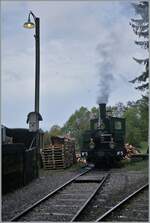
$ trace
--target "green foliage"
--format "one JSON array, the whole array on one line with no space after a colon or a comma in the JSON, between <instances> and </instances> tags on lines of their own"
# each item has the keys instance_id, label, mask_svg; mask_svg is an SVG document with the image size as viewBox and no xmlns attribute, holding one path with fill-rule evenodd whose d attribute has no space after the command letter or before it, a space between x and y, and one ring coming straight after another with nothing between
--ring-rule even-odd
<instances>
[{"instance_id":1,"label":"green foliage","mask_svg":"<svg viewBox=\"0 0 150 223\"><path fill-rule=\"evenodd\" d=\"M124 111L124 116L126 119L126 141L136 146L140 146L141 142L144 141L148 142L148 101L147 97L143 97L143 98L139 100L136 102L128 102L128 106L125 112Z\"/></svg>"},{"instance_id":2,"label":"green foliage","mask_svg":"<svg viewBox=\"0 0 150 223\"><path fill-rule=\"evenodd\" d=\"M78 110L76 110L74 114L72 114L68 121L65 124L62 129L63 134L68 134L68 132L71 136L71 137L75 138L77 144L78 150L81 144L82 138L82 134L85 130L89 128L89 125L90 113L87 108L83 107L82 107Z\"/></svg>"},{"instance_id":3,"label":"green foliage","mask_svg":"<svg viewBox=\"0 0 150 223\"><path fill-rule=\"evenodd\" d=\"M148 142L144 141L143 140L140 144L140 150L143 154L147 153L148 147Z\"/></svg>"},{"instance_id":4,"label":"green foliage","mask_svg":"<svg viewBox=\"0 0 150 223\"><path fill-rule=\"evenodd\" d=\"M127 169L129 171L140 171L140 172L142 171L144 173L148 173L148 168L149 170L148 166L149 168L148 161L146 160L144 160L136 162L125 160L123 160L122 163L124 166L123 168Z\"/></svg>"},{"instance_id":5,"label":"green foliage","mask_svg":"<svg viewBox=\"0 0 150 223\"><path fill-rule=\"evenodd\" d=\"M123 115L126 109L125 105L122 103L120 102L115 105L116 106L110 107L111 112L112 110L112 115L116 117L123 117Z\"/></svg>"},{"instance_id":6,"label":"green foliage","mask_svg":"<svg viewBox=\"0 0 150 223\"><path fill-rule=\"evenodd\" d=\"M135 107L131 107L129 108L128 108L124 115L124 116L126 119L126 139L128 143L138 146L140 144L141 138L140 131L138 127L139 120L140 118L138 114L138 109Z\"/></svg>"},{"instance_id":7,"label":"green foliage","mask_svg":"<svg viewBox=\"0 0 150 223\"><path fill-rule=\"evenodd\" d=\"M98 108L94 107L91 109L91 116L98 117L99 113L99 112Z\"/></svg>"},{"instance_id":8,"label":"green foliage","mask_svg":"<svg viewBox=\"0 0 150 223\"><path fill-rule=\"evenodd\" d=\"M53 125L50 130L50 134L49 132L50 136L58 136L62 134L62 132L61 127L57 125Z\"/></svg>"},{"instance_id":9,"label":"green foliage","mask_svg":"<svg viewBox=\"0 0 150 223\"><path fill-rule=\"evenodd\" d=\"M109 106L108 105L107 110L111 111L112 115L113 116L122 117L126 118L126 142L131 144L135 146L141 147L141 142L143 142L147 143L148 141L148 97L144 96L139 100L135 102L133 101L129 101L126 106L122 103L120 102L118 103L114 106ZM99 108L93 107L90 111L86 108L85 107L81 107L81 108L75 111L64 125L61 129L61 127L57 125L53 125L50 130L50 131L45 132L44 138L45 140L45 145L51 144L50 143L50 138L52 135L56 136L69 134L71 137L75 138L76 144L77 149L79 150L81 146L82 142L82 135L84 131L89 129L90 127L90 118L97 117L98 117L99 113Z\"/></svg>"},{"instance_id":10,"label":"green foliage","mask_svg":"<svg viewBox=\"0 0 150 223\"><path fill-rule=\"evenodd\" d=\"M62 134L62 132L61 127L57 125L53 125L50 130L51 131L46 131L44 134L44 145L46 146L50 144L51 142L51 136L58 136Z\"/></svg>"},{"instance_id":11,"label":"green foliage","mask_svg":"<svg viewBox=\"0 0 150 223\"><path fill-rule=\"evenodd\" d=\"M46 146L50 144L51 142L50 138L50 134L47 130L44 134L44 145Z\"/></svg>"},{"instance_id":12,"label":"green foliage","mask_svg":"<svg viewBox=\"0 0 150 223\"><path fill-rule=\"evenodd\" d=\"M134 3L132 4L135 10L136 14L140 16L140 19L131 19L131 23L130 24L135 34L136 35L140 38L139 39L142 37L142 40L135 41L135 44L147 50L149 49L149 21L148 12L149 6L148 1L141 1L138 3ZM135 87L137 89L143 91L147 90L149 86L148 80L149 74L149 60L148 58L144 59L139 59L133 58L137 63L142 64L143 64L145 69L143 73L137 76L137 77L130 81L132 83L137 83L138 85L139 86ZM146 40L143 39L144 37Z\"/></svg>"}]
</instances>

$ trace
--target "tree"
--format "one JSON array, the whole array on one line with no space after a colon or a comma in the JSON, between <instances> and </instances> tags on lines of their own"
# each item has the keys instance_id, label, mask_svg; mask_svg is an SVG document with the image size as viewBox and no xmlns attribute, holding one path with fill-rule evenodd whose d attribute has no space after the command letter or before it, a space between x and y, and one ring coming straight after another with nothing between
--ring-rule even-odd
<instances>
[{"instance_id":1,"label":"tree","mask_svg":"<svg viewBox=\"0 0 150 223\"><path fill-rule=\"evenodd\" d=\"M50 134L47 130L45 133L44 131L44 145L46 146L50 144L51 143Z\"/></svg>"},{"instance_id":2,"label":"tree","mask_svg":"<svg viewBox=\"0 0 150 223\"><path fill-rule=\"evenodd\" d=\"M93 107L91 110L90 114L90 118L97 118L99 115L99 108Z\"/></svg>"},{"instance_id":3,"label":"tree","mask_svg":"<svg viewBox=\"0 0 150 223\"><path fill-rule=\"evenodd\" d=\"M126 109L125 105L121 102L119 102L114 106L112 106L110 110L112 111L112 115L116 117L120 117L120 119L123 115Z\"/></svg>"},{"instance_id":4,"label":"tree","mask_svg":"<svg viewBox=\"0 0 150 223\"><path fill-rule=\"evenodd\" d=\"M120 102L118 103L114 106L108 106L106 111L110 110L111 111L113 116L121 117L126 118L126 142L127 142L136 146L141 146L142 141L143 142L147 144L148 142L148 97L144 96L139 100L137 101L129 101L126 106L122 103ZM76 146L78 150L81 148L82 142L82 136L85 131L90 129L90 119L97 118L99 117L99 107L94 107L89 111L86 107L82 107L74 112L69 118L62 128L61 127L57 125L53 125L48 133L48 131L46 131L44 137L45 141L45 145L49 145L50 143L50 138L52 135L55 136L65 135L69 133L71 137L75 138Z\"/></svg>"},{"instance_id":5,"label":"tree","mask_svg":"<svg viewBox=\"0 0 150 223\"><path fill-rule=\"evenodd\" d=\"M136 19L131 19L131 23L130 24L134 32L139 38L141 40L135 41L135 45L136 44L147 50L149 49L149 24L148 9L149 9L148 5L148 1L141 1L138 3L132 3L133 6L135 10L136 14L140 16L140 18ZM145 69L144 72L129 82L133 83L137 83L141 85L138 86L134 88L142 91L146 90L150 86L148 85L149 67L149 60L148 58L142 59L133 58L137 63L142 64L143 64Z\"/></svg>"},{"instance_id":6,"label":"tree","mask_svg":"<svg viewBox=\"0 0 150 223\"><path fill-rule=\"evenodd\" d=\"M61 127L57 125L53 125L50 130L51 131L45 131L44 134L44 145L47 146L51 144L51 136L58 136L62 134L62 132Z\"/></svg>"},{"instance_id":7,"label":"tree","mask_svg":"<svg viewBox=\"0 0 150 223\"><path fill-rule=\"evenodd\" d=\"M148 111L149 113L148 104L148 97L144 96L143 97L143 98L137 101L137 105L139 110L140 120L139 126L140 126L142 141L144 141L148 142L148 128L149 118Z\"/></svg>"},{"instance_id":8,"label":"tree","mask_svg":"<svg viewBox=\"0 0 150 223\"><path fill-rule=\"evenodd\" d=\"M126 142L127 142L136 146L141 146L142 141L143 142L148 143L148 97L145 97L145 95L142 99L138 100L135 102L128 102L127 105L126 109L123 116L126 118Z\"/></svg>"},{"instance_id":9,"label":"tree","mask_svg":"<svg viewBox=\"0 0 150 223\"><path fill-rule=\"evenodd\" d=\"M62 134L62 131L60 126L58 125L53 125L50 130L50 136L58 136Z\"/></svg>"},{"instance_id":10,"label":"tree","mask_svg":"<svg viewBox=\"0 0 150 223\"><path fill-rule=\"evenodd\" d=\"M141 141L141 134L139 125L140 121L140 116L138 110L139 109L135 106L131 106L130 108L129 106L124 115L124 116L126 119L126 142L130 143L131 144L137 146L139 146Z\"/></svg>"},{"instance_id":11,"label":"tree","mask_svg":"<svg viewBox=\"0 0 150 223\"><path fill-rule=\"evenodd\" d=\"M78 149L80 147L82 138L82 133L89 128L89 125L90 113L87 108L83 107L79 108L81 109L75 111L75 113L71 115L67 122L65 124L62 129L63 134L71 133L70 134L71 136L75 138L77 145Z\"/></svg>"}]
</instances>

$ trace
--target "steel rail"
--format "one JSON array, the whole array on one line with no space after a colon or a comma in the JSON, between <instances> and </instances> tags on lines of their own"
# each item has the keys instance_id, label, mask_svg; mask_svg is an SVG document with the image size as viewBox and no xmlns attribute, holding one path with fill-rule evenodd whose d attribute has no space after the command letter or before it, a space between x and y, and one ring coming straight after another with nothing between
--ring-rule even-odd
<instances>
[{"instance_id":1,"label":"steel rail","mask_svg":"<svg viewBox=\"0 0 150 223\"><path fill-rule=\"evenodd\" d=\"M34 208L47 199L51 197L57 193L57 192L61 190L66 186L74 181L74 180L83 175L93 169L91 168L90 168L86 170L80 174L79 174L68 181L64 184L59 187L45 196L41 199L36 202L21 212L12 218L11 217L10 222L14 221L18 221L20 217L21 218L22 217L29 212Z\"/></svg>"},{"instance_id":2,"label":"steel rail","mask_svg":"<svg viewBox=\"0 0 150 223\"><path fill-rule=\"evenodd\" d=\"M150 185L148 183L144 185L132 193L124 199L122 200L116 205L106 212L95 221L96 222L98 222L105 219L107 217L115 210L120 207L124 204L125 204L125 202L129 201L129 199L133 198L133 197L143 190Z\"/></svg>"},{"instance_id":3,"label":"steel rail","mask_svg":"<svg viewBox=\"0 0 150 223\"><path fill-rule=\"evenodd\" d=\"M102 181L100 183L88 199L83 205L72 219L71 222L76 221L78 221L78 217L79 218L81 214L85 209L89 203L93 198L96 194L98 190L102 187L104 183L110 174L109 172L105 177L103 177Z\"/></svg>"}]
</instances>

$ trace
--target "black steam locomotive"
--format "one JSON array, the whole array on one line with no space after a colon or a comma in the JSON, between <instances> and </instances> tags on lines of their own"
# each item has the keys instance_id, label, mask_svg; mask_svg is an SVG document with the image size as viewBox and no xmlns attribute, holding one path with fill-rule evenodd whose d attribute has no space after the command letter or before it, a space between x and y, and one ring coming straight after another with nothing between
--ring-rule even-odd
<instances>
[{"instance_id":1,"label":"black steam locomotive","mask_svg":"<svg viewBox=\"0 0 150 223\"><path fill-rule=\"evenodd\" d=\"M106 115L106 104L102 103L104 104L99 104L99 116L98 118L94 118L90 120L90 130L85 131L82 137L82 141L81 156L85 156L88 163L92 163L96 165L94 166L100 167L98 166L105 165L111 167L111 166L115 164L113 163L120 160L125 156L126 152L124 145L125 135L125 119L116 117L113 117L109 115Z\"/></svg>"}]
</instances>

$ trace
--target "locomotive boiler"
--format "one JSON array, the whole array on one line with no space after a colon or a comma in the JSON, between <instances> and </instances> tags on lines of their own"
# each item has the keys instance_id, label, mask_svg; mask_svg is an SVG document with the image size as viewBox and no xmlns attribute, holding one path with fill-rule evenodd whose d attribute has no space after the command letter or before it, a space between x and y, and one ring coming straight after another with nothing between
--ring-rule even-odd
<instances>
[{"instance_id":1,"label":"locomotive boiler","mask_svg":"<svg viewBox=\"0 0 150 223\"><path fill-rule=\"evenodd\" d=\"M88 163L92 163L96 166L98 167L102 165L105 165L110 167L114 165L115 162L121 160L125 156L126 152L124 145L125 135L125 120L124 118L114 117L111 116L106 114L106 104L102 103L104 104L99 104L99 117L91 119L90 122L90 129L84 132L82 136L82 141L81 156L85 156Z\"/></svg>"}]
</instances>

